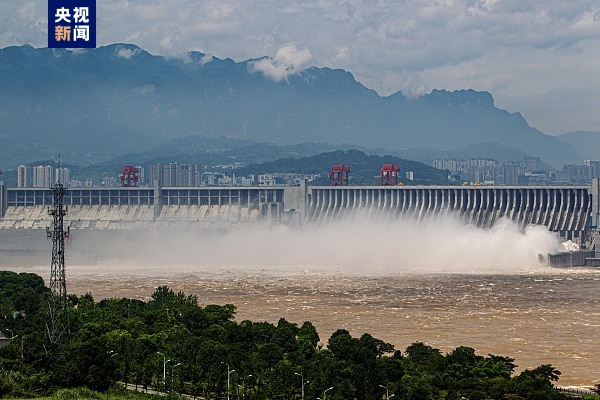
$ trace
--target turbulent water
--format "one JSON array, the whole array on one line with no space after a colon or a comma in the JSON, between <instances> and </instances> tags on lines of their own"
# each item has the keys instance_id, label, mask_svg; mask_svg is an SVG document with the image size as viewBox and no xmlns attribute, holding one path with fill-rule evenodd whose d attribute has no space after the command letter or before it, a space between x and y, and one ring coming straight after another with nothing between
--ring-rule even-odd
<instances>
[{"instance_id":1,"label":"turbulent water","mask_svg":"<svg viewBox=\"0 0 600 400\"><path fill-rule=\"evenodd\" d=\"M480 354L506 355L515 358L520 370L550 363L562 371L560 385L590 385L600 382L600 295L600 270L562 270L542 269L514 274L413 274L369 276L336 272L321 273L289 269L271 269L258 272L244 272L239 270L144 267L130 268L129 267L70 267L68 274L70 292L81 294L91 291L97 299L108 297L129 297L147 299L155 287L163 285L197 295L204 304L234 303L238 308L237 321L245 320L277 322L280 316L297 323L309 320L315 324L324 342L335 329L344 328L356 336L366 332L391 343L402 350L415 341L422 341L446 352L459 345L474 347ZM47 272L41 267L32 270L45 276Z\"/></svg>"},{"instance_id":2,"label":"turbulent water","mask_svg":"<svg viewBox=\"0 0 600 400\"><path fill-rule=\"evenodd\" d=\"M561 246L557 238L544 227L529 227L524 231L504 220L488 231L466 226L448 217L420 225L396 221L356 221L296 231L284 228L241 230L217 234L193 231L151 231L101 240L74 240L66 247L87 254L97 248L101 266L71 266L67 257L68 291L79 294L91 292L95 298L124 297L148 299L156 286L167 285L174 290L197 295L203 304L234 303L238 308L237 319L275 322L282 317L299 324L307 320L315 324L325 344L332 331L343 327L356 336L366 332L403 350L414 341L421 341L447 352L458 346L472 346L482 355L491 354L513 357L521 370L549 363L562 371L560 385L590 385L600 382L600 269L551 269L538 264L538 255L559 250ZM38 273L47 279L50 267L10 268Z\"/></svg>"}]
</instances>

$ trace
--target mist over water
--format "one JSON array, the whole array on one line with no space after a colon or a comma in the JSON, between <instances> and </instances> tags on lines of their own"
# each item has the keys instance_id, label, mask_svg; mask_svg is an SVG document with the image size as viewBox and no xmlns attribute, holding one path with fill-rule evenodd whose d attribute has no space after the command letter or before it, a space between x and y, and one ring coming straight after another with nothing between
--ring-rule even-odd
<instances>
[{"instance_id":1,"label":"mist over water","mask_svg":"<svg viewBox=\"0 0 600 400\"><path fill-rule=\"evenodd\" d=\"M530 226L523 231L511 221L500 221L491 229L480 229L447 216L419 224L410 221L361 219L340 222L322 227L290 228L285 226L237 228L224 232L184 229L137 231L73 231L67 249L67 275L69 292L81 295L91 291L95 299L127 297L148 300L155 287L166 285L176 291L197 295L202 304L236 304L236 320L266 321L276 323L281 317L298 324L308 320L314 323L324 341L337 329L346 329L356 337L367 332L402 349L416 341L421 341L447 352L458 346L471 346L483 355L490 353L514 357L520 370L550 363L562 371L561 385L588 385L598 382L600 351L600 299L597 295L600 273L599 269L554 269L538 263L538 254L565 250L557 237L542 226ZM76 254L96 254L97 265L78 265L74 258ZM16 268L48 277L49 266Z\"/></svg>"},{"instance_id":2,"label":"mist over water","mask_svg":"<svg viewBox=\"0 0 600 400\"><path fill-rule=\"evenodd\" d=\"M265 269L299 270L367 275L374 274L392 274L406 272L421 272L492 273L521 271L538 267L538 255L561 250L559 239L544 226L529 226L523 231L514 223L508 220L499 221L492 229L481 229L471 225L465 225L452 217L442 217L425 223L417 224L411 221L395 220L391 222L358 219L354 221L340 222L321 227L310 227L293 229L286 226L242 228L223 232L180 230L149 230L142 233L128 234L126 241L121 233L101 239L95 238L92 243L85 243L85 239L73 242L74 248L87 247L101 251L100 260L104 259L111 264L119 263L169 266L169 268L185 267L232 269L250 272Z\"/></svg>"}]
</instances>

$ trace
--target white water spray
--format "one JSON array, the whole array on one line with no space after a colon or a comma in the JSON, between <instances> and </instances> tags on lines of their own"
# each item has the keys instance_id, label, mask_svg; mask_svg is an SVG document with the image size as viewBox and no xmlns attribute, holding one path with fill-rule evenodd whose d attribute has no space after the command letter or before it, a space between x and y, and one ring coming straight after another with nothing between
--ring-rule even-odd
<instances>
[{"instance_id":1,"label":"white water spray","mask_svg":"<svg viewBox=\"0 0 600 400\"><path fill-rule=\"evenodd\" d=\"M441 217L434 221L418 224L400 220L385 223L361 219L350 222L341 222L318 228L292 229L285 226L241 229L220 233L206 231L176 230L163 231L153 230L129 236L125 242L121 233L112 238L94 242L93 249L110 249L110 256L105 263L130 265L167 266L169 270L184 266L186 270L206 270L233 269L250 272L264 269L303 270L318 272L338 272L362 274L390 274L406 272L426 272L430 273L463 272L496 273L527 269L538 265L538 255L561 250L560 242L555 235L542 226L528 226L523 233L512 221L500 221L491 229L482 229L463 224L450 217Z\"/></svg>"}]
</instances>

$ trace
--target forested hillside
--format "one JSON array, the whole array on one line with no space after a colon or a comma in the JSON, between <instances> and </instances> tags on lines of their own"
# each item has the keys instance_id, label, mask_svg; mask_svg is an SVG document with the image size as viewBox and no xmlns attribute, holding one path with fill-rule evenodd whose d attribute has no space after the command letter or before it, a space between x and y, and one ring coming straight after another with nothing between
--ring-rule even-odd
<instances>
[{"instance_id":1,"label":"forested hillside","mask_svg":"<svg viewBox=\"0 0 600 400\"><path fill-rule=\"evenodd\" d=\"M399 182L410 184L448 184L447 173L443 171L417 161L408 160L393 156L368 155L358 150L338 150L300 158L287 158L259 164L252 164L245 168L240 169L236 172L241 175L269 173L276 173L293 172L303 174L320 174L321 178L315 181L314 184L329 185L328 173L333 164L344 164L349 166L351 170L349 182L350 185L381 185L380 172L383 163L394 163L400 167ZM407 179L405 174L409 171L413 173L413 180Z\"/></svg>"},{"instance_id":2,"label":"forested hillside","mask_svg":"<svg viewBox=\"0 0 600 400\"><path fill-rule=\"evenodd\" d=\"M232 305L201 305L201 299L162 287L157 288L148 302L124 298L95 301L91 294L70 296L71 335L57 347L50 346L45 335L47 289L39 276L0 271L0 329L15 335L10 345L0 348L0 397L32 397L50 394L61 388L82 387L103 391L119 382L129 383L208 398L301 399L303 383L305 397L338 400L358 399L377 400L394 396L398 399L561 399L562 395L551 390L560 373L549 364L514 375L515 367L513 358L493 355L479 355L470 347L459 347L447 354L423 343L414 343L403 351L366 333L357 339L345 330L337 330L326 340L321 338L312 323L307 321L299 325L280 319L277 324L235 320L236 307Z\"/></svg>"}]
</instances>

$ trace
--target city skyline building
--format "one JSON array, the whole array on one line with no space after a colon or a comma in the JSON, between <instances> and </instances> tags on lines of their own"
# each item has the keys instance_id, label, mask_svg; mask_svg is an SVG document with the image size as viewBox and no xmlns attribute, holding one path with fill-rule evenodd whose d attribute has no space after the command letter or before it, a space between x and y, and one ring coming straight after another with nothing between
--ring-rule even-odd
<instances>
[{"instance_id":1,"label":"city skyline building","mask_svg":"<svg viewBox=\"0 0 600 400\"><path fill-rule=\"evenodd\" d=\"M164 164L157 163L152 165L150 169L150 183L153 184L156 180L159 186L170 187L198 187L202 186L202 169L201 165L172 163Z\"/></svg>"},{"instance_id":2,"label":"city skyline building","mask_svg":"<svg viewBox=\"0 0 600 400\"><path fill-rule=\"evenodd\" d=\"M60 167L55 169L55 183L59 182L65 186L65 187L69 186L71 178L70 175L70 169L68 168Z\"/></svg>"},{"instance_id":3,"label":"city skyline building","mask_svg":"<svg viewBox=\"0 0 600 400\"><path fill-rule=\"evenodd\" d=\"M53 186L54 182L54 169L50 166L33 166L33 187L42 188L49 188Z\"/></svg>"},{"instance_id":4,"label":"city skyline building","mask_svg":"<svg viewBox=\"0 0 600 400\"><path fill-rule=\"evenodd\" d=\"M17 171L18 175L17 180L17 187L24 188L33 187L33 171L31 166L20 165Z\"/></svg>"},{"instance_id":5,"label":"city skyline building","mask_svg":"<svg viewBox=\"0 0 600 400\"><path fill-rule=\"evenodd\" d=\"M45 166L41 165L37 166L20 165L17 169L17 187L22 188L50 188L54 186L54 184L60 181L64 186L68 186L71 179L70 170L69 168L57 168L55 169L51 166Z\"/></svg>"}]
</instances>

